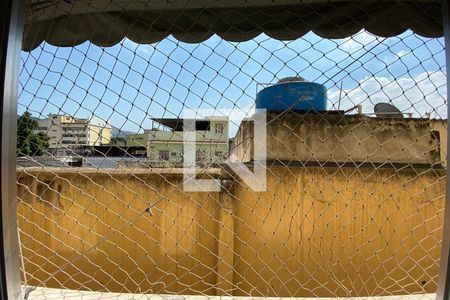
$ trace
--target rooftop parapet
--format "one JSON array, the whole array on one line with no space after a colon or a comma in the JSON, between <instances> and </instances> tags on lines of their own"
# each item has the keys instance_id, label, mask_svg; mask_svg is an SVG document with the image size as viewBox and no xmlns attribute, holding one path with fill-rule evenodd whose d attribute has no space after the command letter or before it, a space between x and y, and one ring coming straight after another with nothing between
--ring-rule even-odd
<instances>
[{"instance_id":1,"label":"rooftop parapet","mask_svg":"<svg viewBox=\"0 0 450 300\"><path fill-rule=\"evenodd\" d=\"M280 115L274 112L267 114L267 161L299 162L303 164L318 163L322 165L327 164L372 164L377 165L382 164L391 165L396 164L441 166L439 133L431 128L431 120L413 118L403 119L370 117L362 115L322 114L305 114L287 113ZM236 135L234 146L231 151L241 162L252 162L254 157L253 128L252 120L243 120Z\"/></svg>"}]
</instances>

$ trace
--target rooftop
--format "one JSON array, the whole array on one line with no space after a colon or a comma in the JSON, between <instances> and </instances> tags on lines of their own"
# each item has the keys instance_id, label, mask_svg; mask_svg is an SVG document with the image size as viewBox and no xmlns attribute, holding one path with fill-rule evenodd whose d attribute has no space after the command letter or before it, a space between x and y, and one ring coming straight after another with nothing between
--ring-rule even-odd
<instances>
[{"instance_id":1,"label":"rooftop","mask_svg":"<svg viewBox=\"0 0 450 300\"><path fill-rule=\"evenodd\" d=\"M183 128L185 122L188 122L192 124L191 122L195 122L195 127L197 131L209 130L211 121L217 121L221 120L225 121L229 120L225 117L208 117L204 119L197 119L175 118L152 118L152 120L162 125L170 128L171 130L176 131L183 131L184 126Z\"/></svg>"}]
</instances>

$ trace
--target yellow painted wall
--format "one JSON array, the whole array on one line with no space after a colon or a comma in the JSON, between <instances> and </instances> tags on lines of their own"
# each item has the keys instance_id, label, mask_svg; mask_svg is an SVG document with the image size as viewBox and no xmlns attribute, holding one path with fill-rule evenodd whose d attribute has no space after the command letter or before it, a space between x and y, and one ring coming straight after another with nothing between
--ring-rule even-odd
<instances>
[{"instance_id":1,"label":"yellow painted wall","mask_svg":"<svg viewBox=\"0 0 450 300\"><path fill-rule=\"evenodd\" d=\"M45 204L38 200L33 203L19 203L18 211L22 250L29 284L76 289L115 291L149 292L158 293L164 292L190 294L199 292L207 294L216 292L212 287L216 280L215 267L217 242L215 236L217 231L219 207L216 203L215 194L197 194L193 197L178 191L173 193L174 188L158 175L132 177L101 175L59 175L58 184L62 184L60 204L53 202L61 208L54 208L53 204ZM21 197L25 202L33 199L30 194ZM145 209L155 203L152 209L153 217ZM52 192L44 193L44 199L49 199ZM198 277L193 276L191 272L195 273ZM19 188L21 194L24 188Z\"/></svg>"},{"instance_id":2,"label":"yellow painted wall","mask_svg":"<svg viewBox=\"0 0 450 300\"><path fill-rule=\"evenodd\" d=\"M438 274L444 206L445 180L429 170L419 174L415 171L396 172L392 170L356 169L278 168L269 172L267 193L256 193L243 188L237 189L236 196L240 202L237 207L235 229L237 236L234 243L235 253L240 253L235 262L235 283L239 288L236 294L241 295L252 289L253 295L281 296L357 296L434 292Z\"/></svg>"},{"instance_id":3,"label":"yellow painted wall","mask_svg":"<svg viewBox=\"0 0 450 300\"><path fill-rule=\"evenodd\" d=\"M117 292L273 296L348 296L383 295L435 291L439 265L444 205L445 180L443 170L337 169L270 167L268 171L268 192L254 193L239 181L234 182L231 193L182 193L180 174L161 174L145 172L101 174L81 170L81 175L71 171L57 173L33 171L19 173L18 214L21 242L28 284L76 289L112 291ZM152 215L145 209L153 205Z\"/></svg>"}]
</instances>

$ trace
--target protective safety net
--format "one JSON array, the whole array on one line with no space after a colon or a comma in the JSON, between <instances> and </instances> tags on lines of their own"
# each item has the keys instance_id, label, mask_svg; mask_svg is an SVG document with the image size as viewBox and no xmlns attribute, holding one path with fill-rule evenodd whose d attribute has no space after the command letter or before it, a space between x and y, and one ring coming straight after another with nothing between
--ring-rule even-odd
<instances>
[{"instance_id":1,"label":"protective safety net","mask_svg":"<svg viewBox=\"0 0 450 300\"><path fill-rule=\"evenodd\" d=\"M22 282L28 298L137 297L144 295L320 297L387 296L435 293L437 284L442 240L447 146L447 116L445 53L439 6L433 1L123 1L33 1L28 1L21 64L18 109L17 205Z\"/></svg>"}]
</instances>

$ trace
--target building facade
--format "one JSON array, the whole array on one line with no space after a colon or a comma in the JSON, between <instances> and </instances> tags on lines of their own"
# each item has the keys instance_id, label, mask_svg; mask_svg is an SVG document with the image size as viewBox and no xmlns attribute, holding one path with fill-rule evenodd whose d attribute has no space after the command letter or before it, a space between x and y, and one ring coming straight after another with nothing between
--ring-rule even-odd
<instances>
[{"instance_id":1,"label":"building facade","mask_svg":"<svg viewBox=\"0 0 450 300\"><path fill-rule=\"evenodd\" d=\"M126 141L124 144L124 146L133 147L147 147L149 139L148 129L147 131L146 129L144 133L140 133L128 134L126 137Z\"/></svg>"},{"instance_id":2,"label":"building facade","mask_svg":"<svg viewBox=\"0 0 450 300\"><path fill-rule=\"evenodd\" d=\"M45 119L37 119L38 125L36 132L41 132L45 134L50 138L49 143L49 151L54 152L58 149L72 149L84 146L96 146L110 143L111 135L111 126L99 117L93 116L89 119L82 119L67 115L54 115L50 115Z\"/></svg>"},{"instance_id":3,"label":"building facade","mask_svg":"<svg viewBox=\"0 0 450 300\"><path fill-rule=\"evenodd\" d=\"M157 129L147 130L142 134L127 135L127 146L147 146L147 155L149 162L155 165L167 166L180 165L183 163L184 140L183 139L183 119L165 119L152 119L161 125L162 130ZM228 155L228 118L222 117L208 117L201 120L194 120L196 133L196 163L201 164L220 163L224 162Z\"/></svg>"}]
</instances>

